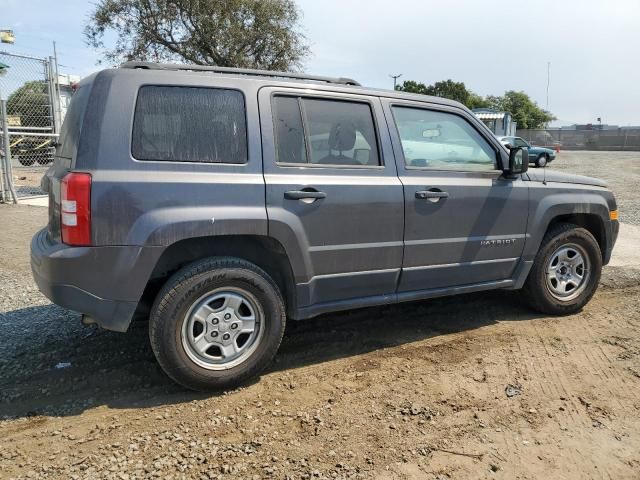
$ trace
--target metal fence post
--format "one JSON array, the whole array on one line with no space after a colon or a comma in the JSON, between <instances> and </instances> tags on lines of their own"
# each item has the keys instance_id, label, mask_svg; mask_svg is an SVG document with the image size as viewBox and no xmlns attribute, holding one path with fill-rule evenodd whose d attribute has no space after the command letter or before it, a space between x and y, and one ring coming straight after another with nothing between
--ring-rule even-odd
<instances>
[{"instance_id":1,"label":"metal fence post","mask_svg":"<svg viewBox=\"0 0 640 480\"><path fill-rule=\"evenodd\" d=\"M5 96L10 138L9 148L11 157L5 170L6 181L11 181L20 198L39 195L44 195L38 181L38 174L43 173L52 162L61 121L61 105L58 94L59 90L57 70L54 65L56 57L42 58L0 51L0 62L8 66L0 78L0 88ZM17 173L18 178L11 177L11 170Z\"/></svg>"},{"instance_id":2,"label":"metal fence post","mask_svg":"<svg viewBox=\"0 0 640 480\"><path fill-rule=\"evenodd\" d=\"M5 178L4 153L4 147L5 143L4 136L3 132L3 138L2 142L3 148L0 154L0 201L5 202L7 201L7 199L5 191L5 187L9 188ZM6 125L4 121L4 118L0 118L0 121L2 121L2 131L6 130ZM2 100L2 89L0 89L0 100Z\"/></svg>"},{"instance_id":3,"label":"metal fence post","mask_svg":"<svg viewBox=\"0 0 640 480\"><path fill-rule=\"evenodd\" d=\"M17 205L18 201L17 195L13 185L13 181L11 163L10 140L7 115L6 103L6 99L0 99L0 110L2 121L4 152L4 171L8 186L8 188L13 198L13 203Z\"/></svg>"},{"instance_id":4,"label":"metal fence post","mask_svg":"<svg viewBox=\"0 0 640 480\"><path fill-rule=\"evenodd\" d=\"M4 202L6 201L5 190L5 179L3 162L4 161L0 160L0 202ZM4 158L4 154L1 154L2 158ZM4 145L4 140L3 143Z\"/></svg>"},{"instance_id":5,"label":"metal fence post","mask_svg":"<svg viewBox=\"0 0 640 480\"><path fill-rule=\"evenodd\" d=\"M61 114L59 83L59 75L57 69L57 64L55 63L55 57L49 57L46 66L47 75L48 81L49 97L51 101L53 133L59 133L62 121Z\"/></svg>"}]
</instances>

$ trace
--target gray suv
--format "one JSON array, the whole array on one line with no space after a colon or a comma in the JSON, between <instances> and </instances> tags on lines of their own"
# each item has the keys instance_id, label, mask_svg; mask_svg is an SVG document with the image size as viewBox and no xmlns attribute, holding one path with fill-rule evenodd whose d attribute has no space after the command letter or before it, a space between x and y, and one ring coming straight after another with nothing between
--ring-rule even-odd
<instances>
[{"instance_id":1,"label":"gray suv","mask_svg":"<svg viewBox=\"0 0 640 480\"><path fill-rule=\"evenodd\" d=\"M528 171L527 152L514 146L509 152L477 118L461 104L439 98L363 88L352 80L223 68L135 63L97 73L83 80L70 105L52 167L43 180L50 206L48 226L32 238L32 273L41 291L56 304L82 313L84 323L96 323L106 329L125 333L134 318L148 318L151 344L160 365L172 379L191 389L230 388L258 374L275 357L288 319L302 320L329 312L494 289L522 289L523 297L536 310L552 315L574 313L586 304L597 288L602 265L608 263L618 232L616 199L601 180L552 172Z\"/></svg>"}]
</instances>

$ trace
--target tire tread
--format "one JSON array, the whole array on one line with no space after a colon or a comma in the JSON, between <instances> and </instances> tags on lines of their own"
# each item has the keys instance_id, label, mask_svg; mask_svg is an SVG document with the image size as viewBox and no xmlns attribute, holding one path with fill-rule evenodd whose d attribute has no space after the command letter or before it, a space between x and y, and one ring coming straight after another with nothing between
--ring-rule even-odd
<instances>
[{"instance_id":1,"label":"tire tread","mask_svg":"<svg viewBox=\"0 0 640 480\"><path fill-rule=\"evenodd\" d=\"M149 337L151 345L159 364L169 377L181 385L194 390L207 391L235 386L260 373L267 366L258 362L234 377L213 383L210 377L199 375L200 378L185 379L186 370L177 367L167 358L162 345L162 341L166 333L164 329L172 324L166 317L173 310L184 301L185 293L181 291L187 282L197 281L198 278L204 280L215 271L246 270L258 275L268 283L276 297L276 301L280 308L281 316L280 321L282 326L274 348L270 349L274 355L283 337L286 318L283 297L275 281L263 270L251 262L235 257L210 257L195 262L186 266L179 270L170 277L158 293L152 308L149 323ZM187 293L199 287L200 282L196 282ZM191 371L190 377L197 377Z\"/></svg>"},{"instance_id":2,"label":"tire tread","mask_svg":"<svg viewBox=\"0 0 640 480\"><path fill-rule=\"evenodd\" d=\"M577 302L570 303L563 305L557 302L551 303L550 299L544 294L545 285L540 285L538 281L539 268L544 268L545 252L547 246L557 238L570 232L578 232L586 237L588 241L592 243L591 247L597 249L598 255L601 255L599 246L592 234L587 230L575 224L562 222L557 224L548 230L543 238L539 249L535 257L532 269L522 289L522 293L527 303L534 309L545 314L558 315L565 315L574 313L582 308L591 298L595 293L600 277L601 271L601 256L599 265L592 267L591 277L590 282L594 282L595 286L589 287L590 289L586 296L579 297Z\"/></svg>"}]
</instances>

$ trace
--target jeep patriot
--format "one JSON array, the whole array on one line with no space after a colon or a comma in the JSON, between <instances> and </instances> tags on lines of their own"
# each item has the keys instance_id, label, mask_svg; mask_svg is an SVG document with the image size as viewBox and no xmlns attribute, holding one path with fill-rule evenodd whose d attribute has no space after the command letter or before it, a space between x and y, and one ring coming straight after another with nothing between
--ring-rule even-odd
<instances>
[{"instance_id":1,"label":"jeep patriot","mask_svg":"<svg viewBox=\"0 0 640 480\"><path fill-rule=\"evenodd\" d=\"M328 312L493 289L521 290L523 300L543 314L560 315L576 312L590 300L598 285L602 266L609 261L618 231L616 201L604 182L597 179L542 170L530 171L526 149L505 147L464 105L441 98L363 88L353 80L238 69L129 62L119 68L103 70L84 79L73 97L62 129L54 163L41 182L49 195L49 224L31 240L32 273L40 290L55 303L81 313L85 323L124 333L134 319L148 319L151 345L161 367L176 382L196 390L230 388L258 374L275 357L288 319L305 319Z\"/></svg>"}]
</instances>

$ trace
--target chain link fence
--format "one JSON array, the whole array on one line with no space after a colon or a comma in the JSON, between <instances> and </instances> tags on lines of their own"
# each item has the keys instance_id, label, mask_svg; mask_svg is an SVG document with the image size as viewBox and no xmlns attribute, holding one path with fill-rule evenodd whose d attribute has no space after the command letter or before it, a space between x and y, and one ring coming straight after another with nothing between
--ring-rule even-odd
<instances>
[{"instance_id":1,"label":"chain link fence","mask_svg":"<svg viewBox=\"0 0 640 480\"><path fill-rule=\"evenodd\" d=\"M2 121L2 149L5 189L5 201L12 190L16 192L18 198L45 194L40 189L40 179L53 160L60 120L58 83L55 63L50 59L39 58L0 52L0 96L5 104Z\"/></svg>"},{"instance_id":2,"label":"chain link fence","mask_svg":"<svg viewBox=\"0 0 640 480\"><path fill-rule=\"evenodd\" d=\"M596 127L592 129L548 129L532 130L522 129L517 131L517 135L528 141L533 145L570 150L620 151L640 151L640 128L631 128L625 127L602 129Z\"/></svg>"}]
</instances>

